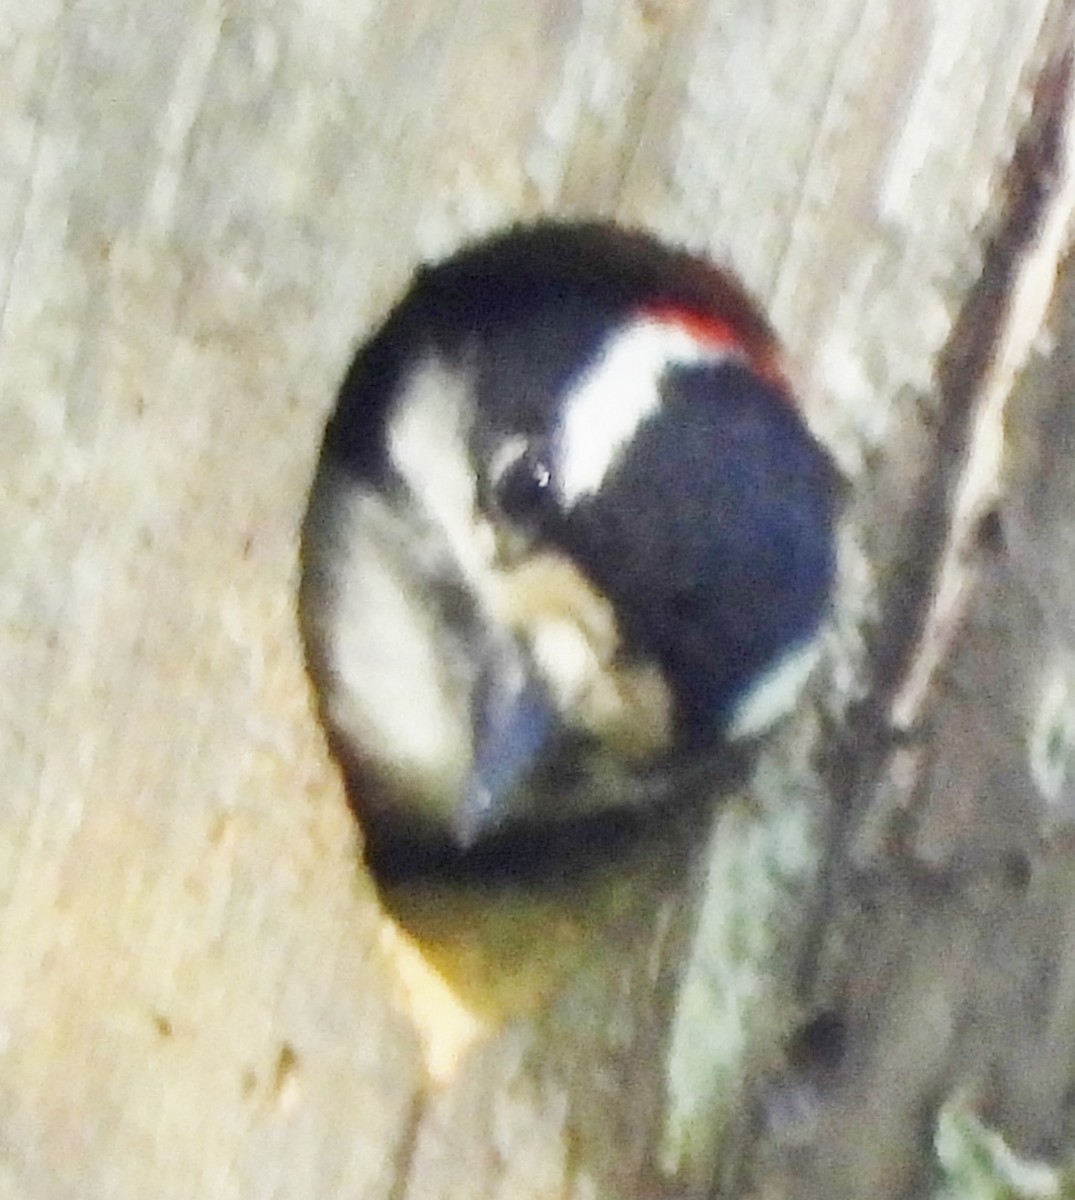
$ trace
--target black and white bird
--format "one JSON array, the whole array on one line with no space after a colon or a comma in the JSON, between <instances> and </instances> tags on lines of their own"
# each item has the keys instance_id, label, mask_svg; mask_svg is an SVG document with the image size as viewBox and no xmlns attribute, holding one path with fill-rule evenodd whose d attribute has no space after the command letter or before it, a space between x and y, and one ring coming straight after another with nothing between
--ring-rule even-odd
<instances>
[{"instance_id":1,"label":"black and white bird","mask_svg":"<svg viewBox=\"0 0 1075 1200\"><path fill-rule=\"evenodd\" d=\"M793 705L812 664L833 581L837 471L799 413L771 329L739 284L724 271L644 235L604 225L549 223L497 234L418 274L412 287L354 359L327 427L303 531L300 613L308 660L326 726L374 854L414 850L463 855L478 844L612 808L669 802L731 744L762 732Z\"/></svg>"}]
</instances>

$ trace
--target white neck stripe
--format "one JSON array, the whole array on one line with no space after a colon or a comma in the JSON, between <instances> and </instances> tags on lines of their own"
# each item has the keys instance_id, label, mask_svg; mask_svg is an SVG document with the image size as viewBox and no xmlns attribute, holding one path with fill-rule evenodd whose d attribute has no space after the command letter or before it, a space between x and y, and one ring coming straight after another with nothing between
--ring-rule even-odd
<instances>
[{"instance_id":1,"label":"white neck stripe","mask_svg":"<svg viewBox=\"0 0 1075 1200\"><path fill-rule=\"evenodd\" d=\"M743 351L733 346L725 347L697 338L679 324L645 316L611 336L600 355L567 396L556 440L555 472L562 501L568 508L598 491L610 469L619 460L643 424L657 412L661 402L660 383L669 368L730 361L747 361Z\"/></svg>"}]
</instances>

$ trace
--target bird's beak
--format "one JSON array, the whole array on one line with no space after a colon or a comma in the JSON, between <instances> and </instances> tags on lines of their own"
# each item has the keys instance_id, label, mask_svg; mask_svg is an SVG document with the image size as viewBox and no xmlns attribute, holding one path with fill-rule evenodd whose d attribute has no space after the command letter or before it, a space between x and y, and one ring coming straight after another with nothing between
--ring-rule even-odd
<instances>
[{"instance_id":1,"label":"bird's beak","mask_svg":"<svg viewBox=\"0 0 1075 1200\"><path fill-rule=\"evenodd\" d=\"M476 685L473 706L474 753L471 774L454 821L454 838L463 851L503 828L520 809L520 795L529 776L550 749L560 719L545 686L534 673L525 657L514 648L497 655L481 673Z\"/></svg>"}]
</instances>

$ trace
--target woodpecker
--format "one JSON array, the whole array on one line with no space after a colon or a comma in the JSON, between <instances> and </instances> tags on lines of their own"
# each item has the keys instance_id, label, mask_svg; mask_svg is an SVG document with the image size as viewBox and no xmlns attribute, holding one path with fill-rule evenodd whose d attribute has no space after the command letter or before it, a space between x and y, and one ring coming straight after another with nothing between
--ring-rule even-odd
<instances>
[{"instance_id":1,"label":"woodpecker","mask_svg":"<svg viewBox=\"0 0 1075 1200\"><path fill-rule=\"evenodd\" d=\"M772 328L730 273L644 234L604 224L549 222L502 231L424 269L352 362L326 428L302 533L299 612L307 659L322 718L372 851L467 855L479 847L607 810L660 805L699 785L728 748L757 737L792 707L811 668L834 577L837 470L799 412Z\"/></svg>"}]
</instances>

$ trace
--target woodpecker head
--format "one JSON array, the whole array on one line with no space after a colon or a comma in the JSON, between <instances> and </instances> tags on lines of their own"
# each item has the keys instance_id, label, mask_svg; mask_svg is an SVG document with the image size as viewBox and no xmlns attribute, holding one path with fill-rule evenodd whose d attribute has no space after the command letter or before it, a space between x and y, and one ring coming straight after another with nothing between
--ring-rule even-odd
<instances>
[{"instance_id":1,"label":"woodpecker head","mask_svg":"<svg viewBox=\"0 0 1075 1200\"><path fill-rule=\"evenodd\" d=\"M303 532L300 608L308 659L327 729L372 844L467 848L492 835L676 796L684 780L731 742L760 732L791 706L812 662L811 645L827 607L833 575L836 471L796 409L770 328L738 284L715 267L642 236L605 226L549 224L507 231L423 272L350 367L327 428Z\"/></svg>"}]
</instances>

